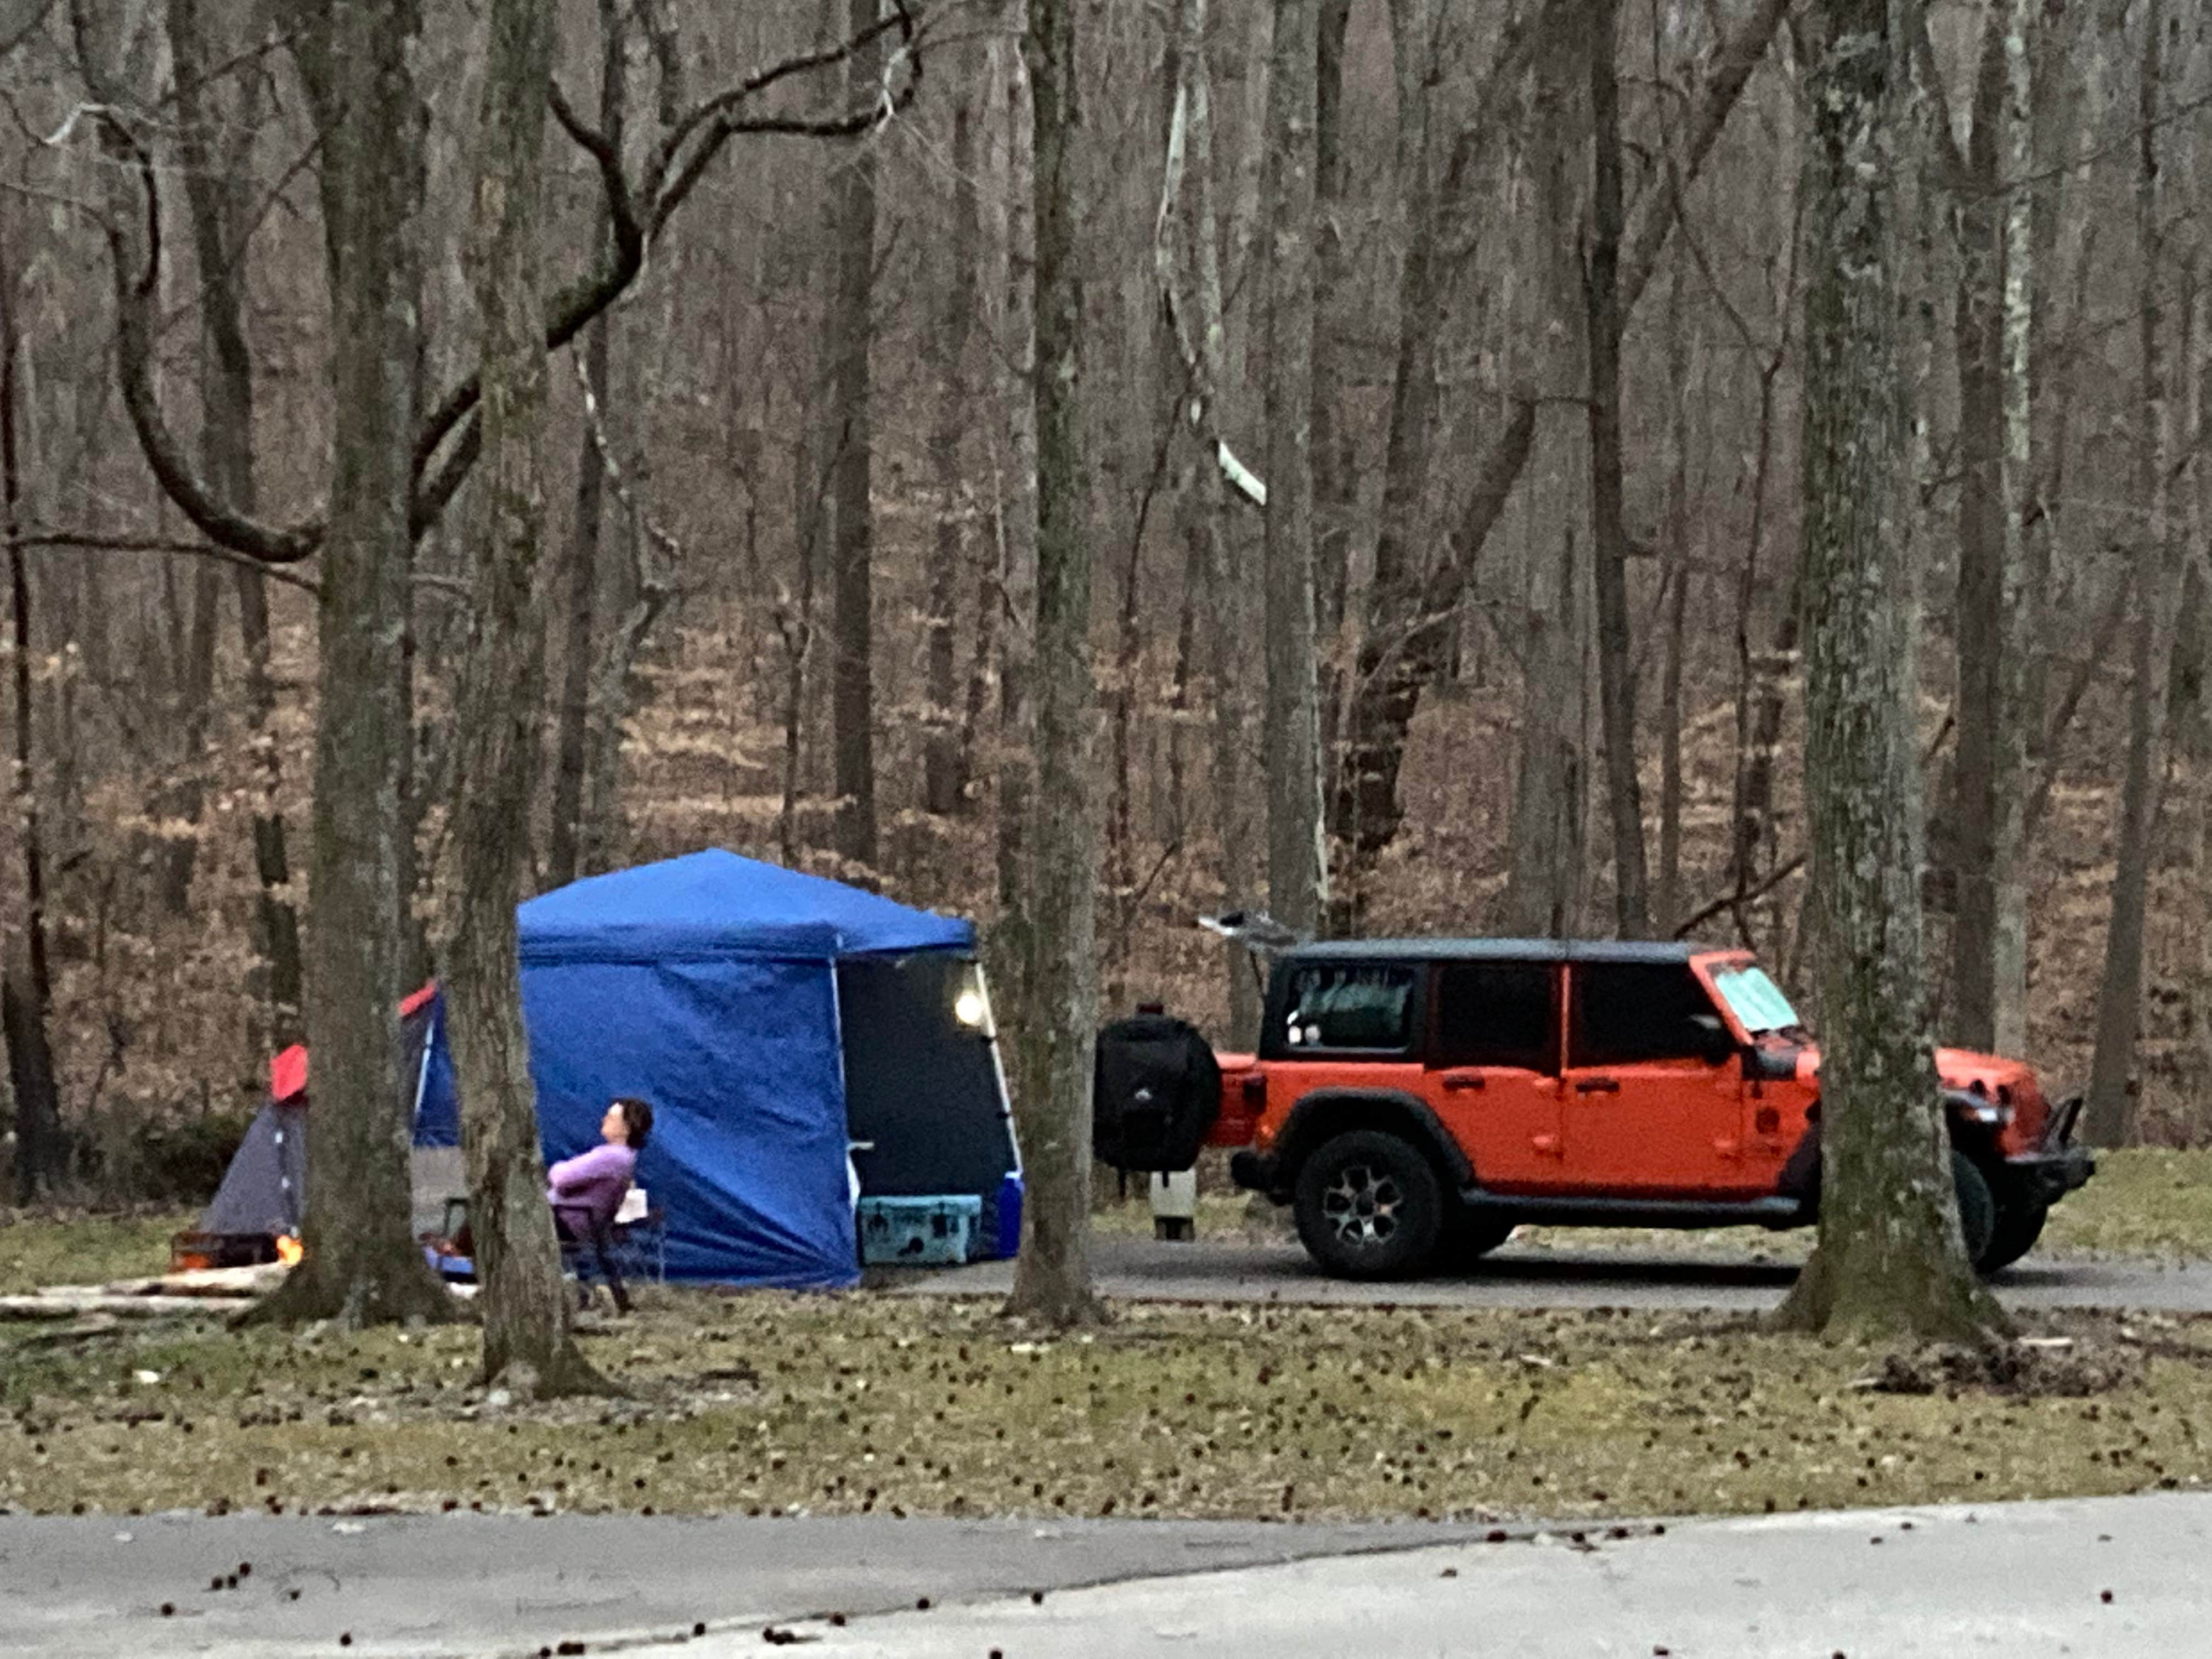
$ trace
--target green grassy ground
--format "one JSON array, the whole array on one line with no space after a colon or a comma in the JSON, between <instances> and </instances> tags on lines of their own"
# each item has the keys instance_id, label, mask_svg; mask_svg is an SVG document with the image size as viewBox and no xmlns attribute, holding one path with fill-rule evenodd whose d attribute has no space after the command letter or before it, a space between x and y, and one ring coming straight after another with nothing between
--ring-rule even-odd
<instances>
[{"instance_id":1,"label":"green grassy ground","mask_svg":"<svg viewBox=\"0 0 2212 1659\"><path fill-rule=\"evenodd\" d=\"M2039 1255L2094 1254L2149 1255L2181 1259L2212 1256L2212 1150L2134 1149L2100 1155L2098 1173L2087 1188L2069 1195L2052 1210ZM1753 1227L1695 1231L1527 1227L1516 1235L1514 1248L1552 1250L1638 1249L1706 1257L1801 1261L1811 1246L1810 1231L1772 1234ZM1200 1237L1254 1239L1291 1237L1288 1212L1254 1204L1247 1194L1209 1192L1200 1197L1198 1228ZM1098 1228L1111 1235L1150 1237L1153 1225L1147 1206L1140 1200L1103 1206L1097 1216Z\"/></svg>"},{"instance_id":2,"label":"green grassy ground","mask_svg":"<svg viewBox=\"0 0 2212 1659\"><path fill-rule=\"evenodd\" d=\"M44 1511L260 1507L1217 1516L1605 1516L2113 1492L2203 1483L2212 1474L2212 1321L2067 1316L2039 1328L2069 1335L2114 1384L2088 1398L2022 1397L1977 1386L1901 1395L1873 1388L1881 1356L1760 1334L1739 1320L1614 1312L1133 1308L1089 1338L1025 1335L987 1306L871 1295L726 1297L657 1291L640 1315L585 1340L593 1359L637 1390L635 1401L520 1408L485 1401L471 1383L478 1339L472 1328L295 1336L203 1324L73 1337L0 1327L0 1504Z\"/></svg>"},{"instance_id":3,"label":"green grassy ground","mask_svg":"<svg viewBox=\"0 0 2212 1659\"><path fill-rule=\"evenodd\" d=\"M125 1215L109 1213L50 1214L0 1210L0 1294L22 1293L46 1285L99 1284L122 1278L161 1273L169 1267L171 1236L196 1224L198 1212L157 1212Z\"/></svg>"}]
</instances>

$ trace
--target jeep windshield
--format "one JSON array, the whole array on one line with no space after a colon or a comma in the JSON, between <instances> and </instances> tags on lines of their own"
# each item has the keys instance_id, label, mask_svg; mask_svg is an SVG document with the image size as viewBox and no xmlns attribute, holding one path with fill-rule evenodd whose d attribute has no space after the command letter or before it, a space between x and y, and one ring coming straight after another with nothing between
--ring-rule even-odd
<instances>
[{"instance_id":1,"label":"jeep windshield","mask_svg":"<svg viewBox=\"0 0 2212 1659\"><path fill-rule=\"evenodd\" d=\"M1719 968L1713 972L1714 987L1747 1031L1755 1036L1798 1029L1802 1021L1785 995L1762 969L1752 966Z\"/></svg>"}]
</instances>

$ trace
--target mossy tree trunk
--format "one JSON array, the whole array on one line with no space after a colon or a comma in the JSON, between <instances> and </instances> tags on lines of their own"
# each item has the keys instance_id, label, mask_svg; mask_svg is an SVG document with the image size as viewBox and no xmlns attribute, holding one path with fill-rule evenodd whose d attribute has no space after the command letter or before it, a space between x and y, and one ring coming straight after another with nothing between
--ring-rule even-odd
<instances>
[{"instance_id":1,"label":"mossy tree trunk","mask_svg":"<svg viewBox=\"0 0 2212 1659\"><path fill-rule=\"evenodd\" d=\"M332 1318L349 1325L453 1317L453 1304L410 1235L410 1105L400 1087L398 1018L404 939L401 780L409 757L402 655L411 552L409 520L416 371L420 345L420 213L426 116L412 75L422 18L416 0L300 0L294 40L321 142L321 191L332 316L333 476L320 571L319 679L306 1019L313 1049L314 1146L308 1169L303 1263L253 1316L282 1323Z\"/></svg>"},{"instance_id":2,"label":"mossy tree trunk","mask_svg":"<svg viewBox=\"0 0 2212 1659\"><path fill-rule=\"evenodd\" d=\"M1825 943L1817 969L1826 1030L1822 1073L1824 1168L1819 1243L1779 1318L1784 1326L1840 1335L1978 1339L2002 1319L1964 1256L1933 1061L1921 915L1922 805L1914 723L1914 649L1905 398L1902 394L1896 191L1901 138L1911 131L1904 47L1892 0L1823 0L1808 15L1808 151L1804 165L1809 270L1805 319L1803 545L1808 662L1807 784L1812 835L1812 881Z\"/></svg>"}]
</instances>

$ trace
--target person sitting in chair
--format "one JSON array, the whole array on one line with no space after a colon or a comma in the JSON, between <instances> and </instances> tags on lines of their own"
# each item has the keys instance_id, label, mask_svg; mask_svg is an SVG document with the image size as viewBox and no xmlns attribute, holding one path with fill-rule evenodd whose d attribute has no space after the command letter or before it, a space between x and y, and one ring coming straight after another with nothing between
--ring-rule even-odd
<instances>
[{"instance_id":1,"label":"person sitting in chair","mask_svg":"<svg viewBox=\"0 0 2212 1659\"><path fill-rule=\"evenodd\" d=\"M592 1233L612 1221L633 1182L637 1158L649 1138L653 1115L650 1104L640 1099L622 1097L611 1102L599 1125L603 1143L578 1156L556 1163L549 1170L548 1200L552 1207L557 1232L568 1243L586 1243Z\"/></svg>"}]
</instances>

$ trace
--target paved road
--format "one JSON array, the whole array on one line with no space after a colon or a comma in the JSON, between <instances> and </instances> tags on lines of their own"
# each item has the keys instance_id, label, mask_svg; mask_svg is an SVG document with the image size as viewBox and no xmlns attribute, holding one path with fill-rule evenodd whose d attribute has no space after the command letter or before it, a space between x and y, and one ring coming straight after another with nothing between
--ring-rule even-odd
<instances>
[{"instance_id":1,"label":"paved road","mask_svg":"<svg viewBox=\"0 0 2212 1659\"><path fill-rule=\"evenodd\" d=\"M793 1629L823 1659L1346 1659L1346 1656L1512 1656L1514 1659L1668 1655L1690 1659L1954 1659L1983 1653L2010 1659L2124 1659L2212 1653L2212 1495L2195 1494L1984 1507L1873 1511L1680 1523L1664 1533L1579 1548L1560 1540L1468 1544L1124 1583L1047 1596L1040 1605L1023 1596ZM761 1632L731 1632L686 1645L687 1659L726 1659L762 1650Z\"/></svg>"},{"instance_id":2,"label":"paved road","mask_svg":"<svg viewBox=\"0 0 2212 1659\"><path fill-rule=\"evenodd\" d=\"M923 1595L945 1605L1083 1585L1469 1538L1477 1529L1413 1523L1332 1527L1193 1522L889 1521L879 1517L749 1518L418 1516L350 1519L180 1515L132 1519L0 1516L0 1655L50 1659L143 1659L164 1655L278 1656L526 1656L580 1640L598 1654L617 1641L664 1640L702 1621L757 1653L765 1623L848 1609L855 1615L911 1607ZM252 1568L233 1588L210 1589L210 1580L237 1574L242 1563Z\"/></svg>"},{"instance_id":3,"label":"paved road","mask_svg":"<svg viewBox=\"0 0 2212 1659\"><path fill-rule=\"evenodd\" d=\"M1102 1237L1094 1243L1096 1279L1105 1295L1136 1300L1277 1302L1322 1305L1378 1303L1430 1306L1711 1308L1749 1312L1777 1305L1796 1276L1795 1266L1617 1252L1540 1250L1510 1245L1467 1274L1385 1285L1346 1283L1321 1275L1296 1243L1172 1243ZM2212 1311L2212 1261L2177 1264L2118 1258L2031 1258L1991 1280L2003 1301L2022 1308L2102 1307L2194 1312ZM1012 1264L994 1262L915 1277L897 1287L906 1294L996 1297L1012 1288Z\"/></svg>"},{"instance_id":4,"label":"paved road","mask_svg":"<svg viewBox=\"0 0 2212 1659\"><path fill-rule=\"evenodd\" d=\"M335 1522L302 1517L0 1518L0 1652L53 1659L332 1654L493 1659L560 1650L721 1659L760 1653L769 1628L831 1659L1344 1659L1345 1655L1682 1656L1682 1659L1804 1659L2176 1655L2212 1652L2212 1494L2188 1494L1687 1522L1565 1536L1525 1528L1494 1543L1476 1529L1406 1525L1342 1528L1164 1522L895 1522L876 1517L778 1521L448 1516ZM254 1567L233 1589L207 1587L244 1561Z\"/></svg>"}]
</instances>

